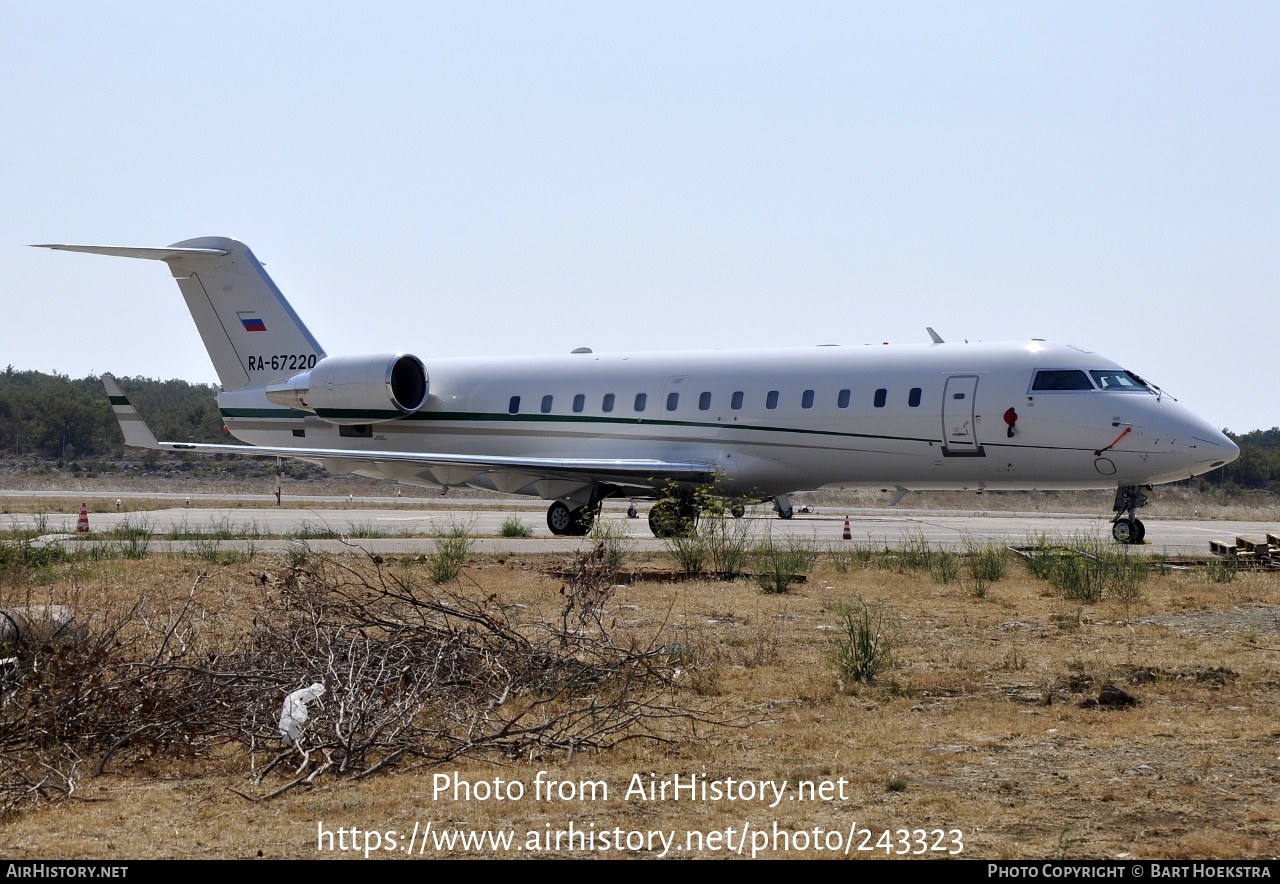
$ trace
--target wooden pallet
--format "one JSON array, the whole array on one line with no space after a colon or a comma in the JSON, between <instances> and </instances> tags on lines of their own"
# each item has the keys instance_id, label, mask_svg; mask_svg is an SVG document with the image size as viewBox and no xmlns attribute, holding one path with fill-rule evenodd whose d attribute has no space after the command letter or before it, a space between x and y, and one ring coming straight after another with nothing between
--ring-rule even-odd
<instances>
[{"instance_id":1,"label":"wooden pallet","mask_svg":"<svg viewBox=\"0 0 1280 884\"><path fill-rule=\"evenodd\" d=\"M1233 545L1223 541L1209 541L1210 553L1216 556L1234 559L1240 564L1269 568L1280 568L1280 535L1268 532L1263 541L1251 536L1238 535Z\"/></svg>"}]
</instances>

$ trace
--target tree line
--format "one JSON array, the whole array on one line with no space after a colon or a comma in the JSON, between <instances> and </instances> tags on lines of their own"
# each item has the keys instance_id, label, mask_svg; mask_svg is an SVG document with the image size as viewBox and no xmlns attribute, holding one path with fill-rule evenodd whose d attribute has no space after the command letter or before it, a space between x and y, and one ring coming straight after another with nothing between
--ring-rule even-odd
<instances>
[{"instance_id":1,"label":"tree line","mask_svg":"<svg viewBox=\"0 0 1280 884\"><path fill-rule=\"evenodd\" d=\"M91 375L81 379L35 371L20 371L9 365L0 376L0 455L63 461L116 458L124 452L124 440L99 377ZM119 377L117 381L160 440L211 442L226 442L215 398L219 387L177 380Z\"/></svg>"},{"instance_id":2,"label":"tree line","mask_svg":"<svg viewBox=\"0 0 1280 884\"><path fill-rule=\"evenodd\" d=\"M1268 430L1254 430L1240 435L1224 431L1241 449L1240 457L1233 463L1204 475L1197 480L1209 485L1252 490L1280 491L1280 427L1274 427Z\"/></svg>"}]
</instances>

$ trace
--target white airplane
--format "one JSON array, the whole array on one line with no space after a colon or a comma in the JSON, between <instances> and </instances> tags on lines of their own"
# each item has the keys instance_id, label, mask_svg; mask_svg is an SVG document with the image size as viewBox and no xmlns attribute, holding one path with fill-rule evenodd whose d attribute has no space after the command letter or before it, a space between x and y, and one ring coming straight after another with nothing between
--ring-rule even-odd
<instances>
[{"instance_id":1,"label":"white airplane","mask_svg":"<svg viewBox=\"0 0 1280 884\"><path fill-rule=\"evenodd\" d=\"M1233 461L1240 451L1232 441L1152 384L1087 349L1035 340L1018 343L946 343L930 329L931 344L613 354L582 349L560 356L429 359L401 353L327 356L244 243L210 236L159 248L50 244L44 248L165 261L178 284L222 383L218 403L228 431L248 445L158 442L110 378L105 382L128 445L169 450L287 456L322 464L329 470L442 488L466 486L551 500L546 520L553 534L586 534L605 498L656 498L649 525L660 537L679 532L695 517L695 489L706 488L731 501L736 516L745 500L772 501L780 517L791 518L790 494L799 490L896 488L895 503L909 490L1116 489L1112 535L1120 542L1141 543L1146 530L1135 514L1149 486L1198 475Z\"/></svg>"}]
</instances>

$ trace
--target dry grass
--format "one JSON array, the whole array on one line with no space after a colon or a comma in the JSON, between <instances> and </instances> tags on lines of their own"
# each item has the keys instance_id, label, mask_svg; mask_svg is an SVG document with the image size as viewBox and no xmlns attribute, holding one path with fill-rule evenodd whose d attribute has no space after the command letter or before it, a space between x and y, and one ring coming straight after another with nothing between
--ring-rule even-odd
<instances>
[{"instance_id":1,"label":"dry grass","mask_svg":"<svg viewBox=\"0 0 1280 884\"><path fill-rule=\"evenodd\" d=\"M317 857L317 827L409 832L415 824L516 831L516 849L535 833L569 827L677 832L759 828L842 830L960 829L968 857L1275 857L1280 829L1274 797L1280 784L1280 735L1274 713L1280 694L1280 575L1242 574L1229 584L1212 584L1199 572L1153 575L1138 598L1086 604L1067 602L1017 563L979 599L956 583L938 584L927 573L855 566L842 573L821 562L809 580L787 594L763 595L748 581L636 585L615 590L602 615L613 635L663 643L673 668L675 702L716 712L726 723L686 722L665 735L674 742L636 739L603 751L540 751L459 758L439 766L408 753L395 767L361 780L326 775L270 801L249 802L231 790L258 796L289 777L282 771L255 789L252 776L274 749L252 753L234 740L199 747L131 745L118 751L103 775L92 775L102 751L66 745L50 752L81 755L72 796L12 813L0 820L0 853L14 858ZM178 605L197 575L198 562L154 556L55 566L13 578L0 588L0 606L29 601L72 604L98 629L144 597ZM813 802L643 801L621 797L635 774L766 780L845 782L845 798ZM500 600L525 625L554 621L562 609L561 581L544 576L552 558L474 558L460 584ZM896 624L895 666L869 683L838 685L831 654L841 609L857 598L891 612ZM259 560L211 572L197 587L210 618L209 642L235 641L253 616L264 580L278 580L288 563ZM522 782L528 793L518 801L457 800L433 794L438 775ZM604 780L610 800L539 800L531 793L539 770L556 780ZM1086 708L1104 682L1113 682L1140 699L1133 709ZM564 845L536 855L577 856ZM471 855L457 848L425 855Z\"/></svg>"}]
</instances>

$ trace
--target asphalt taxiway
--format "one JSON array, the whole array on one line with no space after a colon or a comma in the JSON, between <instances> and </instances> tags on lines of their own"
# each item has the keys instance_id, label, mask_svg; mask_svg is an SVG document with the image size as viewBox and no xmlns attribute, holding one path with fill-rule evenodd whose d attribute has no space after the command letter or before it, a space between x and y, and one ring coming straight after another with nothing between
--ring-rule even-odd
<instances>
[{"instance_id":1,"label":"asphalt taxiway","mask_svg":"<svg viewBox=\"0 0 1280 884\"><path fill-rule=\"evenodd\" d=\"M185 550L190 542L174 538L181 535L217 535L250 538L259 551L282 550L300 538L318 550L337 551L354 545L377 553L410 554L431 550L431 537L458 524L474 537L476 552L562 553L583 547L585 539L553 536L545 523L545 503L526 501L432 501L429 507L374 508L349 500L346 506L322 504L308 508L174 507L89 514L90 534L76 536L77 514L9 515L0 527L41 528L42 535L71 541L102 540L117 526L147 527L153 534L153 551ZM749 509L739 526L757 535L801 535L822 544L842 542L845 517L849 518L852 543L895 546L910 538L923 538L937 547L962 548L968 542L1022 545L1042 536L1064 540L1082 537L1111 538L1108 519L1072 514L870 509L843 511L823 509L782 521L764 506ZM1232 542L1237 535L1262 537L1280 526L1255 522L1147 519L1147 542L1137 549L1177 556L1207 557L1210 539ZM651 535L643 506L637 519L627 518L624 503L609 503L601 516L627 537L637 551L661 551L665 543ZM516 518L533 532L530 538L500 537L502 524Z\"/></svg>"}]
</instances>

